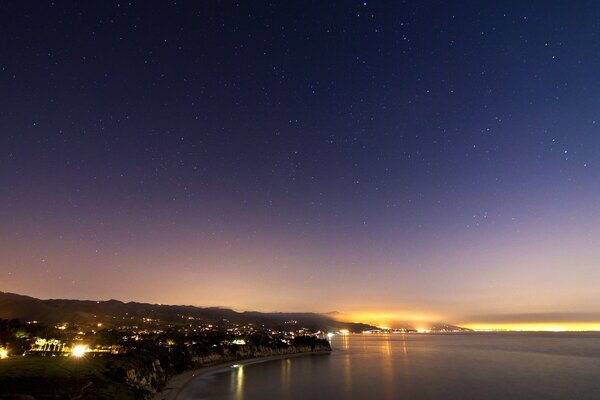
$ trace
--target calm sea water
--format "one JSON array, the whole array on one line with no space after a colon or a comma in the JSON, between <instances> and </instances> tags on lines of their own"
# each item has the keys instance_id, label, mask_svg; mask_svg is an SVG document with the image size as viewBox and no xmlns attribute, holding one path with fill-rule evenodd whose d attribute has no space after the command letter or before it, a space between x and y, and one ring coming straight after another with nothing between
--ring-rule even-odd
<instances>
[{"instance_id":1,"label":"calm sea water","mask_svg":"<svg viewBox=\"0 0 600 400\"><path fill-rule=\"evenodd\" d=\"M180 394L178 400L205 399L267 400L344 399L458 399L600 399L600 334L577 333L519 334L415 334L380 336L363 335L337 336L332 339L333 353L324 355L311 355L253 364L227 369L198 377L187 385Z\"/></svg>"}]
</instances>

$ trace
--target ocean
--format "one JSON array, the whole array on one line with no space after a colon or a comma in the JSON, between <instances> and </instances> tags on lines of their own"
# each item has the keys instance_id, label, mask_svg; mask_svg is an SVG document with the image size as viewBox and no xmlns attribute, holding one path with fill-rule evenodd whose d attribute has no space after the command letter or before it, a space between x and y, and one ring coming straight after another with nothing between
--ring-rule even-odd
<instances>
[{"instance_id":1,"label":"ocean","mask_svg":"<svg viewBox=\"0 0 600 400\"><path fill-rule=\"evenodd\" d=\"M334 336L331 341L333 351L329 354L316 354L226 368L199 376L187 384L179 394L178 400L205 399L226 400L377 399L445 400L488 399L600 399L600 333L465 333L461 334L414 334Z\"/></svg>"}]
</instances>

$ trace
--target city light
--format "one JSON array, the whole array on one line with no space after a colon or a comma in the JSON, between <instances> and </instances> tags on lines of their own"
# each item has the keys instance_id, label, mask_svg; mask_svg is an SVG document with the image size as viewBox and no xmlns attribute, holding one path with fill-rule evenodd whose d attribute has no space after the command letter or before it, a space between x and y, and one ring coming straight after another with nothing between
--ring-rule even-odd
<instances>
[{"instance_id":1,"label":"city light","mask_svg":"<svg viewBox=\"0 0 600 400\"><path fill-rule=\"evenodd\" d=\"M72 356L80 358L81 357L83 357L88 350L87 346L83 345L77 345L73 347L72 352Z\"/></svg>"},{"instance_id":2,"label":"city light","mask_svg":"<svg viewBox=\"0 0 600 400\"><path fill-rule=\"evenodd\" d=\"M0 359L4 359L8 358L8 350L4 348L0 348Z\"/></svg>"}]
</instances>

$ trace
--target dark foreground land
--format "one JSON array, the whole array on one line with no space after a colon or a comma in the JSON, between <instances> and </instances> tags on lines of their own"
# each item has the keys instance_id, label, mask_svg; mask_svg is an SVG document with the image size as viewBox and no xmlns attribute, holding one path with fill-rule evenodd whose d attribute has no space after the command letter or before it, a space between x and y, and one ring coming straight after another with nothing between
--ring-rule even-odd
<instances>
[{"instance_id":1,"label":"dark foreground land","mask_svg":"<svg viewBox=\"0 0 600 400\"><path fill-rule=\"evenodd\" d=\"M148 399L163 388L170 377L189 369L199 368L225 362L278 355L325 351L332 350L326 340L309 337L299 337L288 343L272 343L220 346L208 351L195 352L184 346L176 346L167 349L149 346L122 354L95 356L88 354L82 358L58 356L14 356L0 361L0 399L85 399Z\"/></svg>"},{"instance_id":2,"label":"dark foreground land","mask_svg":"<svg viewBox=\"0 0 600 400\"><path fill-rule=\"evenodd\" d=\"M112 360L108 358L100 358L90 359L84 358L78 359L71 357L14 357L0 362L0 375L1 399L90 399L95 398L106 399L115 398L130 399L143 398L142 392L118 377L119 366L127 364L122 360Z\"/></svg>"}]
</instances>

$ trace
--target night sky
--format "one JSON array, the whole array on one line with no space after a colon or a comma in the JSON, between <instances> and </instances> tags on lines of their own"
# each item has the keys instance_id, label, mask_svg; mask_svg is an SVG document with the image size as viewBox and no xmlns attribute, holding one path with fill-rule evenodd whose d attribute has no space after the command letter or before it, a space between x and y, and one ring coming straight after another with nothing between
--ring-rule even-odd
<instances>
[{"instance_id":1,"label":"night sky","mask_svg":"<svg viewBox=\"0 0 600 400\"><path fill-rule=\"evenodd\" d=\"M395 320L444 321L457 323L600 322L600 3L593 1L493 2L322 2L47 2L13 1L0 5L0 289L45 298L119 299L161 303L228 306L239 310L344 312L363 320L385 324Z\"/></svg>"}]
</instances>

